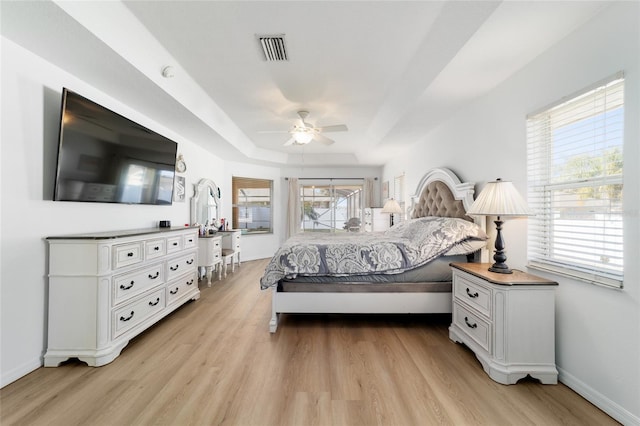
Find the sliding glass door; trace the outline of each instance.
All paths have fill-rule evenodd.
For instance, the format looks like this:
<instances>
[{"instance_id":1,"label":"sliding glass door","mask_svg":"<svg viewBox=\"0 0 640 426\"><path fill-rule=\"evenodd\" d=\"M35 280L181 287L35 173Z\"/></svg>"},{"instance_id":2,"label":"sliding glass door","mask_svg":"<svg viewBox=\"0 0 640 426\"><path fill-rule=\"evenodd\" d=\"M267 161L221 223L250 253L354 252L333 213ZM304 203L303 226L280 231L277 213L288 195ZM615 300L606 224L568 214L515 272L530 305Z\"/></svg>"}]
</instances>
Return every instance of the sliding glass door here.
<instances>
[{"instance_id":1,"label":"sliding glass door","mask_svg":"<svg viewBox=\"0 0 640 426\"><path fill-rule=\"evenodd\" d=\"M318 184L300 184L300 191L303 220L301 226L303 232L356 232L360 230L362 219L362 203L363 187L362 183L354 184L334 184L330 182Z\"/></svg>"}]
</instances>

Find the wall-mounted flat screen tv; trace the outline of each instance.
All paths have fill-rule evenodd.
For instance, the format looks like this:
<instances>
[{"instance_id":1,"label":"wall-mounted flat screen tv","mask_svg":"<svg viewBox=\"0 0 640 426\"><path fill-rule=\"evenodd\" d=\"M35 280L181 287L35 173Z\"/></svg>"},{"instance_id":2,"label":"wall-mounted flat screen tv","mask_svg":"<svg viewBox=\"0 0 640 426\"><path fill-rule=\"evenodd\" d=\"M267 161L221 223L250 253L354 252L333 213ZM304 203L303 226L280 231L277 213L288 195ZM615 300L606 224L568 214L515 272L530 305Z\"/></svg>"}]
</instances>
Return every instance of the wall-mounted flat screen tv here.
<instances>
[{"instance_id":1,"label":"wall-mounted flat screen tv","mask_svg":"<svg viewBox=\"0 0 640 426\"><path fill-rule=\"evenodd\" d=\"M177 144L173 141L154 132L90 100L64 88L62 95L62 101L57 166L54 194L54 201L67 201L167 205L172 204Z\"/></svg>"}]
</instances>

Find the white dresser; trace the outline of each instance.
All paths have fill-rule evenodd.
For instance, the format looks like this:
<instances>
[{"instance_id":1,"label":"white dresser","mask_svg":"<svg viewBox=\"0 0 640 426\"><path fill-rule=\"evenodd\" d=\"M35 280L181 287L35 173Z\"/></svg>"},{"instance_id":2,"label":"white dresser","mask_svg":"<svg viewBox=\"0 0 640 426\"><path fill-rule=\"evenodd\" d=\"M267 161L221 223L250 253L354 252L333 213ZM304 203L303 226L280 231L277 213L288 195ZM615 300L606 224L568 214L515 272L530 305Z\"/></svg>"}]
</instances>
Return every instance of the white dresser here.
<instances>
[{"instance_id":1,"label":"white dresser","mask_svg":"<svg viewBox=\"0 0 640 426\"><path fill-rule=\"evenodd\" d=\"M197 271L198 228L153 228L146 229L66 236L48 237L49 249L49 277L48 342L43 364L48 367L56 366L74 356L91 366L101 366L113 361L130 340L186 302L199 298Z\"/></svg>"},{"instance_id":2,"label":"white dresser","mask_svg":"<svg viewBox=\"0 0 640 426\"><path fill-rule=\"evenodd\" d=\"M529 375L544 384L556 384L558 374L555 363L555 282L519 271L509 274L500 274L487 271L491 263L453 263L453 317L449 331L450 339L466 345L473 351L488 375L494 380L503 384L514 384L520 379Z\"/></svg>"},{"instance_id":3,"label":"white dresser","mask_svg":"<svg viewBox=\"0 0 640 426\"><path fill-rule=\"evenodd\" d=\"M390 225L390 215L387 213L382 213L382 207L377 207L373 208L364 208L364 232L373 232L384 231L388 229Z\"/></svg>"}]
</instances>

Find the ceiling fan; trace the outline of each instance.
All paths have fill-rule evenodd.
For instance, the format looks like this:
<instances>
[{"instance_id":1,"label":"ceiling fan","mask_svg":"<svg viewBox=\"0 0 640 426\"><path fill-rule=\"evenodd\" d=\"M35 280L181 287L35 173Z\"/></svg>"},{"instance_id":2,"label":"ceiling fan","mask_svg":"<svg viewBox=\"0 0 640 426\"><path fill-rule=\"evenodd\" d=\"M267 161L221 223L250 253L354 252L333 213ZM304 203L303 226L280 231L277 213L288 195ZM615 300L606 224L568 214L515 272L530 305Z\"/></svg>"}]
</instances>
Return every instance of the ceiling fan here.
<instances>
[{"instance_id":1,"label":"ceiling fan","mask_svg":"<svg viewBox=\"0 0 640 426\"><path fill-rule=\"evenodd\" d=\"M347 126L343 124L320 127L316 127L304 121L309 114L309 111L302 111L298 111L299 123L294 125L289 131L274 131L277 133L289 133L292 137L284 143L284 146L294 145L305 145L314 140L326 145L332 145L335 141L324 136L322 133L331 132L348 131ZM261 132L264 133L274 133L274 132Z\"/></svg>"}]
</instances>

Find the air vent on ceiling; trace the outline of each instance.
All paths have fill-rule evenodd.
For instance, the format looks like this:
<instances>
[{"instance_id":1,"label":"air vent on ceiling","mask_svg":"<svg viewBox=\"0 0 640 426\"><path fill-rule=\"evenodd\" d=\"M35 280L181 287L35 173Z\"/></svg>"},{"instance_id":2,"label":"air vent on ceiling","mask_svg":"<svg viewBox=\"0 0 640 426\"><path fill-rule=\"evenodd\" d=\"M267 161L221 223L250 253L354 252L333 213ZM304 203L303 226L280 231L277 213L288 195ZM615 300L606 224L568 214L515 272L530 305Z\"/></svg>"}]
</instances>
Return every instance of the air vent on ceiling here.
<instances>
[{"instance_id":1,"label":"air vent on ceiling","mask_svg":"<svg viewBox=\"0 0 640 426\"><path fill-rule=\"evenodd\" d=\"M277 35L264 35L258 36L258 38L266 60L269 61L287 61L288 58L285 46L284 34Z\"/></svg>"}]
</instances>

